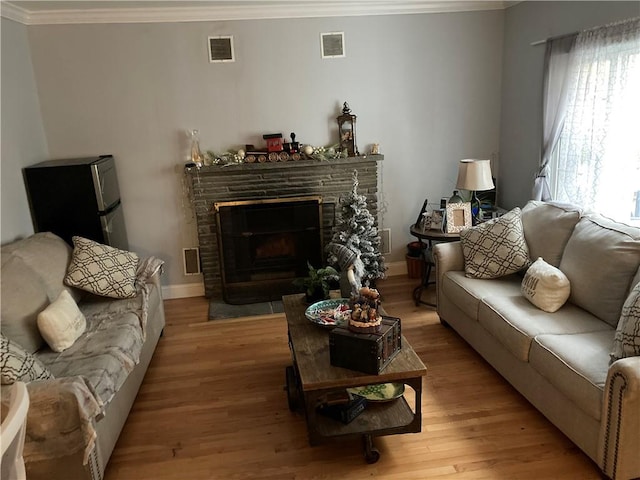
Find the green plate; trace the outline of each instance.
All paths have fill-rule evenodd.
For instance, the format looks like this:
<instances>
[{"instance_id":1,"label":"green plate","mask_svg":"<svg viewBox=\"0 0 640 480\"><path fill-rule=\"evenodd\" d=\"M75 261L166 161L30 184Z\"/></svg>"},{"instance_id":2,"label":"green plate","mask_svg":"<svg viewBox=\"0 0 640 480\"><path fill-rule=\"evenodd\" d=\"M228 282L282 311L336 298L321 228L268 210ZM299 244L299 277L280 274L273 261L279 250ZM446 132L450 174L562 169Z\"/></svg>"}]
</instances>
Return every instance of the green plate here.
<instances>
[{"instance_id":1,"label":"green plate","mask_svg":"<svg viewBox=\"0 0 640 480\"><path fill-rule=\"evenodd\" d=\"M335 327L347 325L346 316L345 314L344 318L336 317L335 312L339 307L348 306L349 299L345 298L338 299L330 299L317 302L308 307L305 312L305 316L312 322L320 326L333 328Z\"/></svg>"},{"instance_id":2,"label":"green plate","mask_svg":"<svg viewBox=\"0 0 640 480\"><path fill-rule=\"evenodd\" d=\"M393 400L403 395L405 388L404 383L385 383L383 384L379 384L367 385L358 387L348 388L347 391L352 394L364 397L369 401L378 402L384 402Z\"/></svg>"}]
</instances>

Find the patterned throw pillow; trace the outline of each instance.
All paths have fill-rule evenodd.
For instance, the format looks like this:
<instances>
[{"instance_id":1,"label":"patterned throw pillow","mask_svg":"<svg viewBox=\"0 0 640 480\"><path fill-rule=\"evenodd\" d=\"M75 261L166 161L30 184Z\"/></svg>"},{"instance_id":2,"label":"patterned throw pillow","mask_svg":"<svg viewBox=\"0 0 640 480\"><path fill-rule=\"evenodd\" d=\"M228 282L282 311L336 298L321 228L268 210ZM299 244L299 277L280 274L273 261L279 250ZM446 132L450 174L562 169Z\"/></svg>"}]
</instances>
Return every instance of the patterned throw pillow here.
<instances>
[{"instance_id":1,"label":"patterned throw pillow","mask_svg":"<svg viewBox=\"0 0 640 480\"><path fill-rule=\"evenodd\" d=\"M465 262L465 273L467 277L482 279L498 278L518 271L530 264L528 248L524 235L520 208L516 207L504 215L471 228L463 230L460 234L461 245Z\"/></svg>"},{"instance_id":2,"label":"patterned throw pillow","mask_svg":"<svg viewBox=\"0 0 640 480\"><path fill-rule=\"evenodd\" d=\"M104 245L82 237L73 236L74 248L72 258L65 277L65 284L99 295L114 298L131 298L137 295L135 284L136 274L139 258L135 253L118 249L110 246Z\"/></svg>"},{"instance_id":3,"label":"patterned throw pillow","mask_svg":"<svg viewBox=\"0 0 640 480\"><path fill-rule=\"evenodd\" d=\"M40 360L31 354L25 351L21 346L5 337L4 335L0 335L0 358L1 382L3 385L10 384L20 381L27 383L33 381L55 378L53 376Z\"/></svg>"},{"instance_id":4,"label":"patterned throw pillow","mask_svg":"<svg viewBox=\"0 0 640 480\"><path fill-rule=\"evenodd\" d=\"M636 356L640 356L640 283L638 283L631 292L624 303L615 334L613 350L610 356L612 362L625 357Z\"/></svg>"},{"instance_id":5,"label":"patterned throw pillow","mask_svg":"<svg viewBox=\"0 0 640 480\"><path fill-rule=\"evenodd\" d=\"M566 276L562 271L546 262L540 257L528 268L521 285L521 289L523 296L529 300L532 304L544 311L552 313L562 307L569 297L570 293L570 282Z\"/></svg>"}]
</instances>

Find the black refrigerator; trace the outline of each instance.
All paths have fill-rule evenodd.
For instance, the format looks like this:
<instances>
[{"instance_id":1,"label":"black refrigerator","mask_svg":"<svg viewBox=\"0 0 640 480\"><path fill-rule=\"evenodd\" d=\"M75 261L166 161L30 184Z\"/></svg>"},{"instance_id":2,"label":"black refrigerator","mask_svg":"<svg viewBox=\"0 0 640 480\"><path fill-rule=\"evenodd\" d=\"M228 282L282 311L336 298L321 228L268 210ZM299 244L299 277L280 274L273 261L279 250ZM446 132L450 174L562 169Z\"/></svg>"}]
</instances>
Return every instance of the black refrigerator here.
<instances>
[{"instance_id":1,"label":"black refrigerator","mask_svg":"<svg viewBox=\"0 0 640 480\"><path fill-rule=\"evenodd\" d=\"M72 245L72 236L77 235L124 250L129 248L118 184L114 159L112 155L102 155L97 157L50 160L23 168L23 173L35 232L51 231Z\"/></svg>"}]
</instances>

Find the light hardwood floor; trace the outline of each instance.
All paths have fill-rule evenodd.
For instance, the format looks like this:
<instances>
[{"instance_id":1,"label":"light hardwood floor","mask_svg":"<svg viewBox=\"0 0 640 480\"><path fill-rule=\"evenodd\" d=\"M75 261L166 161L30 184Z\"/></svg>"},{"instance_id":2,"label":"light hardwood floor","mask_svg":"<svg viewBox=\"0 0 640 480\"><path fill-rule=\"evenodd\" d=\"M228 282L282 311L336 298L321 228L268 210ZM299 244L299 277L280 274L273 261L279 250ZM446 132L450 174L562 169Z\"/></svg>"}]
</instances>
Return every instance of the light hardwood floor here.
<instances>
[{"instance_id":1,"label":"light hardwood floor","mask_svg":"<svg viewBox=\"0 0 640 480\"><path fill-rule=\"evenodd\" d=\"M389 278L379 285L385 309L391 314L402 318L403 333L428 367L423 396L423 432L376 438L381 457L375 465L365 464L359 441L344 440L316 447L308 446L303 415L289 411L284 390L285 367L291 363L284 314L229 320L207 321L208 302L204 297L165 301L167 324L150 367L106 471L105 480L169 479L182 480L217 479L446 479L601 479L597 466L523 398L453 331L442 326L432 308L414 305L410 295L417 281L402 276Z\"/></svg>"}]
</instances>

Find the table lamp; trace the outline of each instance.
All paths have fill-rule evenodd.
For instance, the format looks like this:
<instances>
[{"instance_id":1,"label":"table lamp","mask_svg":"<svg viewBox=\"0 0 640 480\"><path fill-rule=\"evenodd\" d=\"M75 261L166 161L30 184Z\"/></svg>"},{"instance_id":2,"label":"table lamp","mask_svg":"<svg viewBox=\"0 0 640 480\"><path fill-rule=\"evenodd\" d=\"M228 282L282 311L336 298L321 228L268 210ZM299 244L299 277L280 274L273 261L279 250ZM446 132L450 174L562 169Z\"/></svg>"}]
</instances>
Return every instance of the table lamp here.
<instances>
[{"instance_id":1,"label":"table lamp","mask_svg":"<svg viewBox=\"0 0 640 480\"><path fill-rule=\"evenodd\" d=\"M458 189L467 190L472 193L471 202L473 221L473 225L477 225L482 219L482 215L480 202L476 195L477 191L484 191L493 189L494 185L491 173L490 160L462 159L459 164L458 176L456 186Z\"/></svg>"}]
</instances>

